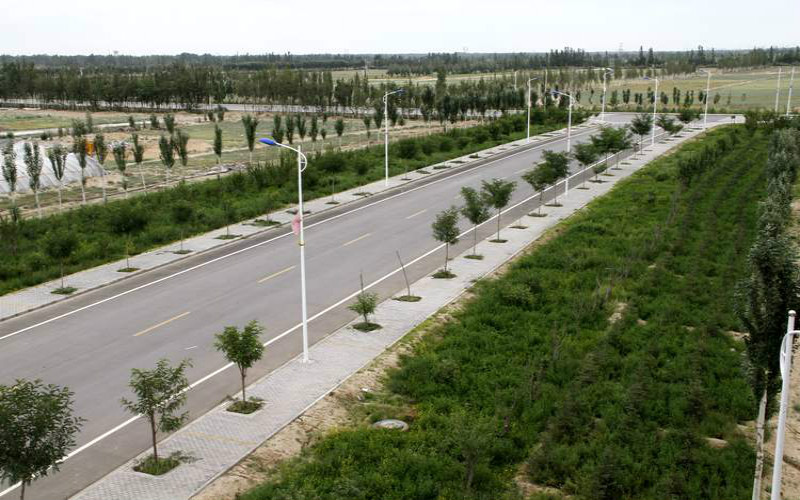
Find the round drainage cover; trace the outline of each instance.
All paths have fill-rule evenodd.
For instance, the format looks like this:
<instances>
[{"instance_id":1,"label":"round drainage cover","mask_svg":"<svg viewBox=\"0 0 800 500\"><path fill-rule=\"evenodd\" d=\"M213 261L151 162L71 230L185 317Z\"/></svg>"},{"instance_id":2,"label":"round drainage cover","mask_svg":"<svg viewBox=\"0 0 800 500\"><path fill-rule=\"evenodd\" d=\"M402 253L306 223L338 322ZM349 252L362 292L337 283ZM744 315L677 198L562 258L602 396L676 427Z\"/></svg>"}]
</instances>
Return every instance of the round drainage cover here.
<instances>
[{"instance_id":1,"label":"round drainage cover","mask_svg":"<svg viewBox=\"0 0 800 500\"><path fill-rule=\"evenodd\" d=\"M386 419L375 422L372 426L376 428L397 430L404 431L408 431L409 425L405 422L400 420L394 419Z\"/></svg>"}]
</instances>

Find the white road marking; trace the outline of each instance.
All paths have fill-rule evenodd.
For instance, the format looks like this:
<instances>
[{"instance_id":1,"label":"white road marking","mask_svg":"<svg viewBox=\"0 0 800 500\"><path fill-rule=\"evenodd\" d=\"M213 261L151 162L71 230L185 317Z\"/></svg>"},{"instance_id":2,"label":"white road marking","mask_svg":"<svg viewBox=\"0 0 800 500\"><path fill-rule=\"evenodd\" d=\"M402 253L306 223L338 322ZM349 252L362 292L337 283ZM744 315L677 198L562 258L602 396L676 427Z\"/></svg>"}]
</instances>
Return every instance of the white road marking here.
<instances>
[{"instance_id":1,"label":"white road marking","mask_svg":"<svg viewBox=\"0 0 800 500\"><path fill-rule=\"evenodd\" d=\"M419 211L406 217L406 220L416 217L416 216L426 212L427 210L428 209L423 209Z\"/></svg>"}]
</instances>

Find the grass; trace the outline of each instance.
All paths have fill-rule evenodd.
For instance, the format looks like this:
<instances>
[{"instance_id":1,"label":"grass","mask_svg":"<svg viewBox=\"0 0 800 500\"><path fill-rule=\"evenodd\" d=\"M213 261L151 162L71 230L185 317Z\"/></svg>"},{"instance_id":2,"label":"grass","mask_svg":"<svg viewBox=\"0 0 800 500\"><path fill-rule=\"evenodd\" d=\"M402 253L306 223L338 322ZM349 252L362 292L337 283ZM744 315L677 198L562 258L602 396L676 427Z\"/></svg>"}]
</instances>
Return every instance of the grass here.
<instances>
[{"instance_id":1,"label":"grass","mask_svg":"<svg viewBox=\"0 0 800 500\"><path fill-rule=\"evenodd\" d=\"M227 411L230 412L242 414L251 414L261 409L264 405L263 401L259 399L251 398L251 400L246 401L238 400L233 403L226 408Z\"/></svg>"},{"instance_id":2,"label":"grass","mask_svg":"<svg viewBox=\"0 0 800 500\"><path fill-rule=\"evenodd\" d=\"M517 499L513 478L523 469L527 480L579 500L694 498L729 500L750 498L755 453L736 425L754 419L756 407L742 361L744 347L723 332L741 329L731 310L731 293L742 274L747 251L754 235L757 204L764 194L767 137L760 132L750 138L742 128L712 130L710 137L736 136L737 145L718 158L686 188L678 181L677 159L697 152L704 141L692 141L633 175L564 223L558 235L523 255L500 278L480 280L473 298L432 331L387 376L384 395L375 397L392 405L390 417L405 413L414 417L407 433L380 433L362 424L326 436L280 469L265 482L241 496L242 500L277 498L420 500L450 498ZM727 447L708 447L705 437L725 439Z\"/></svg>"},{"instance_id":3,"label":"grass","mask_svg":"<svg viewBox=\"0 0 800 500\"><path fill-rule=\"evenodd\" d=\"M451 279L457 276L449 270L445 270L443 269L435 272L432 276L435 279Z\"/></svg>"},{"instance_id":4,"label":"grass","mask_svg":"<svg viewBox=\"0 0 800 500\"><path fill-rule=\"evenodd\" d=\"M77 291L77 288L69 286L63 286L65 287L60 287L55 289L51 292L52 294L63 295L70 295Z\"/></svg>"},{"instance_id":5,"label":"grass","mask_svg":"<svg viewBox=\"0 0 800 500\"><path fill-rule=\"evenodd\" d=\"M126 273L130 273L138 271L141 268L131 267L125 267L117 270L117 272Z\"/></svg>"},{"instance_id":6,"label":"grass","mask_svg":"<svg viewBox=\"0 0 800 500\"><path fill-rule=\"evenodd\" d=\"M496 238L494 239L488 240L488 242L500 244L505 243L509 240Z\"/></svg>"},{"instance_id":7,"label":"grass","mask_svg":"<svg viewBox=\"0 0 800 500\"><path fill-rule=\"evenodd\" d=\"M258 217L293 204L296 198L295 177L296 162L292 156L283 156L277 165L263 165L215 179L192 183L183 183L173 188L125 200L112 201L105 205L90 205L42 219L28 218L19 226L0 221L0 251L5 256L0 261L0 295L51 280L59 276L59 263L43 253L43 242L55 228L67 229L79 238L78 248L65 262L65 272L72 273L126 257L124 237L114 230L119 217L129 212L140 212L146 220L145 226L130 235L131 255L136 255L156 247L179 241L182 234L186 237L225 227L231 221L227 219L221 201L228 199L235 212L237 221ZM392 160L390 175L396 175L519 138L524 134L525 117L512 115L472 129L452 129L445 134L435 134L418 139L406 139L390 145ZM331 151L320 156L310 156L308 170L304 176L304 195L307 200L329 197L332 177L338 189L346 190L384 178L383 146L350 152ZM171 218L171 206L184 201L191 203L193 216L182 231ZM559 126L564 113L548 116L548 123L532 126L538 133ZM413 154L400 154L409 141L414 143Z\"/></svg>"},{"instance_id":8,"label":"grass","mask_svg":"<svg viewBox=\"0 0 800 500\"><path fill-rule=\"evenodd\" d=\"M273 220L267 219L256 219L249 223L249 224L253 226L268 227L278 226L282 224L281 223Z\"/></svg>"},{"instance_id":9,"label":"grass","mask_svg":"<svg viewBox=\"0 0 800 500\"><path fill-rule=\"evenodd\" d=\"M239 238L242 236L239 234L226 234L218 236L217 235L216 239L223 240L230 240Z\"/></svg>"},{"instance_id":10,"label":"grass","mask_svg":"<svg viewBox=\"0 0 800 500\"><path fill-rule=\"evenodd\" d=\"M191 460L188 456L184 455L180 452L175 452L164 458L160 458L156 461L152 455L148 456L137 463L133 466L134 471L157 476L164 475L180 465Z\"/></svg>"},{"instance_id":11,"label":"grass","mask_svg":"<svg viewBox=\"0 0 800 500\"><path fill-rule=\"evenodd\" d=\"M359 331L364 332L369 332L377 330L382 328L382 326L376 323L370 322L360 322L352 325L353 328Z\"/></svg>"},{"instance_id":12,"label":"grass","mask_svg":"<svg viewBox=\"0 0 800 500\"><path fill-rule=\"evenodd\" d=\"M475 260L483 260L484 258L484 256L480 254L467 254L469 255L465 255L464 258Z\"/></svg>"}]
</instances>

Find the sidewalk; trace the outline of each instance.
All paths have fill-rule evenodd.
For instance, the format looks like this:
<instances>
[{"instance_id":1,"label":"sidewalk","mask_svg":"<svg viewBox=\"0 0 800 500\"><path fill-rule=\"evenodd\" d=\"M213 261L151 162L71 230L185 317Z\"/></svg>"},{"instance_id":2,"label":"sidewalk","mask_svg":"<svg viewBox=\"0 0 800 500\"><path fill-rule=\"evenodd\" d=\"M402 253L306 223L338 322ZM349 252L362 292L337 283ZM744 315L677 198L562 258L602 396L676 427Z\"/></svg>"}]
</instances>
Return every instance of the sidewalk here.
<instances>
[{"instance_id":1,"label":"sidewalk","mask_svg":"<svg viewBox=\"0 0 800 500\"><path fill-rule=\"evenodd\" d=\"M186 239L183 244L184 248L193 250L191 254L181 255L175 253L181 245L177 242L131 257L130 266L140 269L133 273L120 273L119 269L126 267L124 259L81 271L65 277L65 283L79 290L71 296L56 295L51 292L60 287L60 279L0 296L0 321L34 310L119 281L128 277L169 264L194 255L221 247L229 243L261 233L271 228L254 225L254 218L230 226L230 233L240 235L237 239L230 240L218 239L226 234L225 227ZM330 196L305 202L305 210L315 214L362 199L364 193L376 194L426 178L435 177L453 169L467 167L474 162L525 144L525 138L427 167L428 175L416 171L390 178L388 188L382 180L335 194L337 205L329 204ZM284 224L289 223L294 216L287 212L293 206L269 213L269 219ZM530 138L533 145L556 137L566 135L566 128ZM573 131L580 131L593 125L587 123L574 127ZM439 166L447 166L447 169L435 169Z\"/></svg>"},{"instance_id":2,"label":"sidewalk","mask_svg":"<svg viewBox=\"0 0 800 500\"><path fill-rule=\"evenodd\" d=\"M628 177L652 160L679 144L698 135L703 130L686 130L682 138L658 143L626 159L620 170L612 170L613 177L605 177L603 184L587 183L588 190L573 190L559 199L564 206L548 208L549 217L523 217L527 229L506 229L502 232L507 244L494 244L483 240L478 246L478 252L484 255L484 260L473 260L455 257L450 268L458 276L450 280L437 280L426 276L412 286L413 293L424 298L420 302L412 303L387 300L379 305L374 320L383 326L382 330L366 333L359 332L346 325L310 348L311 362L306 365L297 357L250 386L248 394L265 400L265 409L247 416L226 412L227 401L161 442L160 450L165 455L178 450L193 457L194 461L183 464L164 476L156 477L132 471L133 463L149 454L149 450L71 498L75 500L187 500L251 452L267 439L300 415L379 354L431 315L456 298L476 280L493 271L526 248L547 230L586 205L592 200L607 193L620 180Z\"/></svg>"}]
</instances>

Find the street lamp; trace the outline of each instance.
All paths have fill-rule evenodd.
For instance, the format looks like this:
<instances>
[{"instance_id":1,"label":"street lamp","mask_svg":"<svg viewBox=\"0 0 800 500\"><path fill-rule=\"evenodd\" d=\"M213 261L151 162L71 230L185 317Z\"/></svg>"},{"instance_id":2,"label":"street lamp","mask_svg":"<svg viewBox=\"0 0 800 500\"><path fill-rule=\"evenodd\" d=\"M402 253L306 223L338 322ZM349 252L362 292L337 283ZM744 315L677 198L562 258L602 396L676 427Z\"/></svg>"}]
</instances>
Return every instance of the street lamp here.
<instances>
[{"instance_id":1,"label":"street lamp","mask_svg":"<svg viewBox=\"0 0 800 500\"><path fill-rule=\"evenodd\" d=\"M384 109L385 138L385 186L388 187L389 183L389 174L388 151L388 137L389 133L388 122L388 96L395 94L400 94L404 92L403 88L397 90L385 93L383 97Z\"/></svg>"},{"instance_id":2,"label":"street lamp","mask_svg":"<svg viewBox=\"0 0 800 500\"><path fill-rule=\"evenodd\" d=\"M782 68L779 68L776 87L775 108L775 112L777 115L778 111L779 102L780 94L780 84L781 80Z\"/></svg>"},{"instance_id":3,"label":"street lamp","mask_svg":"<svg viewBox=\"0 0 800 500\"><path fill-rule=\"evenodd\" d=\"M787 105L786 116L788 117L790 113L793 88L793 81L795 72L795 68L793 67L792 69L789 86L788 91Z\"/></svg>"},{"instance_id":4,"label":"street lamp","mask_svg":"<svg viewBox=\"0 0 800 500\"><path fill-rule=\"evenodd\" d=\"M308 345L307 309L306 288L305 263L304 222L304 215L302 185L302 173L308 165L307 158L300 150L300 146L296 149L276 141L270 138L261 138L260 142L266 145L285 148L297 153L298 197L298 210L297 214L300 254L301 288L302 330L303 354L303 362L309 362Z\"/></svg>"},{"instance_id":5,"label":"street lamp","mask_svg":"<svg viewBox=\"0 0 800 500\"><path fill-rule=\"evenodd\" d=\"M607 76L614 73L614 69L605 67L607 68L601 68L603 71L603 92L601 104L601 112L600 121L603 122L604 120L604 113L606 101L607 87Z\"/></svg>"},{"instance_id":6,"label":"street lamp","mask_svg":"<svg viewBox=\"0 0 800 500\"><path fill-rule=\"evenodd\" d=\"M705 130L707 127L707 120L708 102L709 98L710 86L711 72L708 70L700 68L699 71L707 74L707 83L705 95L704 116L703 129Z\"/></svg>"},{"instance_id":7,"label":"street lamp","mask_svg":"<svg viewBox=\"0 0 800 500\"><path fill-rule=\"evenodd\" d=\"M787 331L782 340L780 352L779 356L782 385L776 443L774 458L773 474L771 492L771 500L780 500L781 496L782 466L786 422L786 418L789 396L793 340L796 335L800 334L800 330L795 330L795 322L796 314L794 310L790 310L788 320Z\"/></svg>"},{"instance_id":8,"label":"street lamp","mask_svg":"<svg viewBox=\"0 0 800 500\"><path fill-rule=\"evenodd\" d=\"M655 141L655 125L656 121L657 105L659 97L658 92L659 79L655 76L651 78L649 77L644 77L645 80L655 80L654 100L653 117L652 129L651 127L652 134L651 141L651 145L654 145Z\"/></svg>"},{"instance_id":9,"label":"street lamp","mask_svg":"<svg viewBox=\"0 0 800 500\"><path fill-rule=\"evenodd\" d=\"M528 80L527 85L528 83L527 110L527 143L531 142L530 141L530 124L531 116L530 118L531 110L531 104L532 106L531 97L531 82L540 78L534 77Z\"/></svg>"},{"instance_id":10,"label":"street lamp","mask_svg":"<svg viewBox=\"0 0 800 500\"><path fill-rule=\"evenodd\" d=\"M558 95L564 96L569 98L568 119L567 151L568 156L571 152L571 120L573 104L573 96L567 93L555 90L551 92L553 96ZM565 196L567 195L569 187L569 170L567 173L565 188Z\"/></svg>"}]
</instances>

